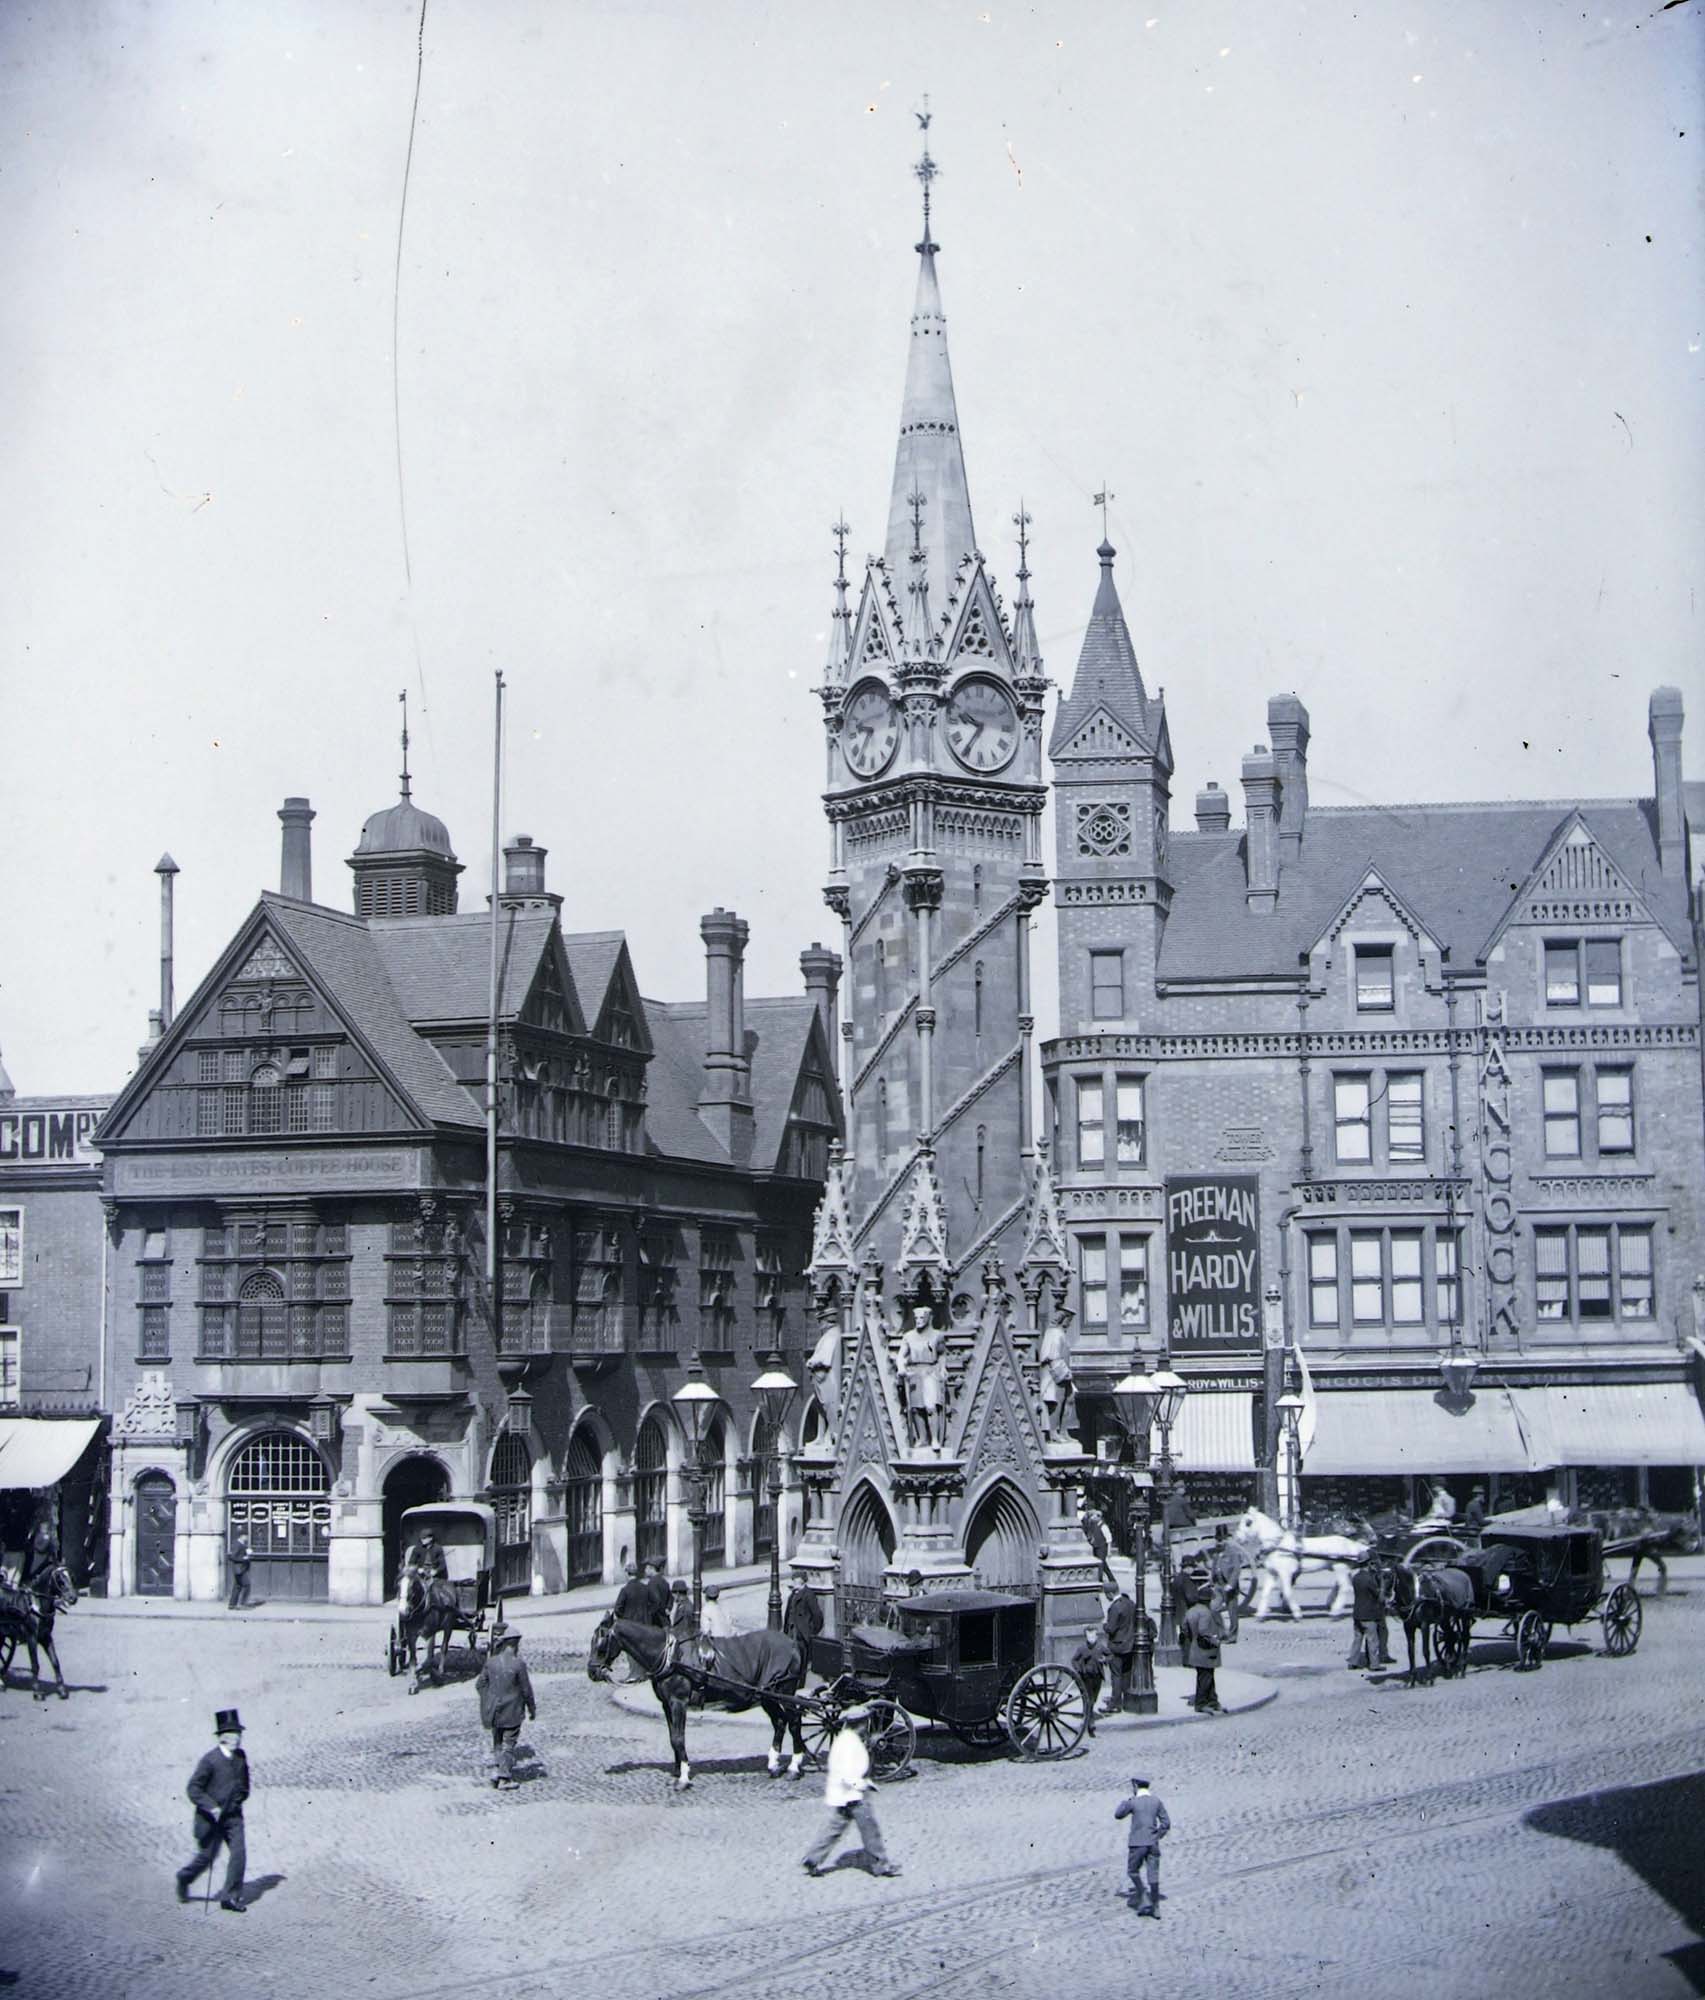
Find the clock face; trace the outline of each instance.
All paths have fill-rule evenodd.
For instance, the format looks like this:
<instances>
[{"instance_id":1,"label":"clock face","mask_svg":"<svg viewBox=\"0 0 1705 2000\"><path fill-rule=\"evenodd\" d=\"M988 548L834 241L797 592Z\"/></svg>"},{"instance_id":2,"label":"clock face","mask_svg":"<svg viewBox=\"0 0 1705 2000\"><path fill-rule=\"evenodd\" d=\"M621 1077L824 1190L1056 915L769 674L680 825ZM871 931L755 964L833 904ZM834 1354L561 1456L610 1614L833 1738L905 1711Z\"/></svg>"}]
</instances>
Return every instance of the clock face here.
<instances>
[{"instance_id":1,"label":"clock face","mask_svg":"<svg viewBox=\"0 0 1705 2000\"><path fill-rule=\"evenodd\" d=\"M859 776L870 777L884 769L893 756L899 739L899 718L895 703L882 686L870 682L853 692L842 713L842 744L848 766Z\"/></svg>"},{"instance_id":2,"label":"clock face","mask_svg":"<svg viewBox=\"0 0 1705 2000\"><path fill-rule=\"evenodd\" d=\"M1009 763L1017 748L1019 729L1017 711L1010 695L996 682L974 678L960 684L948 701L946 712L946 734L949 745L962 764L975 771L992 772Z\"/></svg>"}]
</instances>

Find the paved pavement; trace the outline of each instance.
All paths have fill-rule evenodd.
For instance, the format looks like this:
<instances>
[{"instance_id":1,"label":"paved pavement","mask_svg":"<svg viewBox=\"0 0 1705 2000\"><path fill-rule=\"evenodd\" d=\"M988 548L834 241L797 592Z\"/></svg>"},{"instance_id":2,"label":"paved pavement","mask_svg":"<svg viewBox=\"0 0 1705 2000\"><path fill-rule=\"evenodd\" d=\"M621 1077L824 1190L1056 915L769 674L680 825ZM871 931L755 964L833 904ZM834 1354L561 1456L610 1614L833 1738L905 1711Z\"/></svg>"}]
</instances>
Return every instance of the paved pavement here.
<instances>
[{"instance_id":1,"label":"paved pavement","mask_svg":"<svg viewBox=\"0 0 1705 2000\"><path fill-rule=\"evenodd\" d=\"M16 1686L0 1697L0 1968L24 1995L186 2000L228 1995L460 1996L496 1978L508 2000L593 1990L604 2000L738 1993L741 2000L1103 1998L1155 1980L1173 1996L1343 1996L1418 1990L1434 2000L1679 1996L1705 1989L1705 1761L1697 1666L1705 1636L1705 1560L1672 1564L1677 1591L1646 1603L1646 1633L1630 1660L1607 1659L1596 1626L1557 1638L1543 1670L1524 1675L1488 1627L1466 1681L1409 1690L1398 1677L1346 1672L1346 1625L1244 1625L1235 1664L1282 1690L1271 1706L1215 1724L1099 1737L1061 1765L1023 1765L924 1736L915 1779L884 1786L875 1802L903 1877L876 1880L851 1858L814 1883L797 1866L823 1811L818 1786L766 1778L761 1745L744 1726L693 1716L694 1790L673 1792L660 1716L630 1712L584 1675L585 1612L530 1615L523 1626L541 1703L521 1791L498 1796L484 1782L476 1703L465 1683L411 1697L383 1671L384 1613L301 1621L66 1614L59 1629L74 1698L37 1706ZM182 1787L219 1705L243 1708L257 1787L248 1818L254 1908L243 1917L176 1907L169 1879L188 1832ZM1126 1908L1116 1803L1140 1757L1172 1811L1163 1923L1143 1923Z\"/></svg>"}]
</instances>

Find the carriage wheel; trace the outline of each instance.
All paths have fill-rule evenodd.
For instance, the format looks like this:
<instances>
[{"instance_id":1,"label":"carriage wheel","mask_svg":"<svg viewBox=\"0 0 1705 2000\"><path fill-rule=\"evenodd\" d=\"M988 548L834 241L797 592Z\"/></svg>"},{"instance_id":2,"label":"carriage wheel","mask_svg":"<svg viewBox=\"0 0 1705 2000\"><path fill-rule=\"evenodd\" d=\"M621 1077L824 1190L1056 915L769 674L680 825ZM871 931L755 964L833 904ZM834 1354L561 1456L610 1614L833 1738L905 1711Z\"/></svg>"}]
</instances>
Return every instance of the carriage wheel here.
<instances>
[{"instance_id":1,"label":"carriage wheel","mask_svg":"<svg viewBox=\"0 0 1705 2000\"><path fill-rule=\"evenodd\" d=\"M388 1634L387 1645L387 1663L389 1675L394 1678L401 1672L403 1663L403 1653L394 1625Z\"/></svg>"},{"instance_id":2,"label":"carriage wheel","mask_svg":"<svg viewBox=\"0 0 1705 2000\"><path fill-rule=\"evenodd\" d=\"M1434 1648L1436 1658L1448 1677L1456 1677L1465 1671L1471 1627L1466 1619L1453 1614L1440 1619L1435 1629Z\"/></svg>"},{"instance_id":3,"label":"carriage wheel","mask_svg":"<svg viewBox=\"0 0 1705 2000\"><path fill-rule=\"evenodd\" d=\"M1465 1551L1466 1545L1453 1535L1429 1535L1415 1543L1409 1550L1404 1560L1411 1565L1422 1566L1453 1564Z\"/></svg>"},{"instance_id":4,"label":"carriage wheel","mask_svg":"<svg viewBox=\"0 0 1705 2000\"><path fill-rule=\"evenodd\" d=\"M975 1723L949 1722L947 1726L959 1741L974 1749L987 1750L1005 1746L1009 1740L1005 1723L999 1714Z\"/></svg>"},{"instance_id":5,"label":"carriage wheel","mask_svg":"<svg viewBox=\"0 0 1705 2000\"><path fill-rule=\"evenodd\" d=\"M814 1769L826 1770L829 1749L839 1725L839 1712L836 1708L811 1707L802 1711L800 1722L801 1736L807 1757Z\"/></svg>"},{"instance_id":6,"label":"carriage wheel","mask_svg":"<svg viewBox=\"0 0 1705 2000\"><path fill-rule=\"evenodd\" d=\"M910 1767L915 1747L916 1732L913 1720L903 1707L885 1698L870 1702L871 1719L867 1739L872 1776L879 1780L899 1775Z\"/></svg>"},{"instance_id":7,"label":"carriage wheel","mask_svg":"<svg viewBox=\"0 0 1705 2000\"><path fill-rule=\"evenodd\" d=\"M1515 1639L1519 1667L1528 1670L1536 1670L1542 1663L1551 1634L1551 1623L1538 1610L1530 1608L1522 1613L1516 1627Z\"/></svg>"},{"instance_id":8,"label":"carriage wheel","mask_svg":"<svg viewBox=\"0 0 1705 2000\"><path fill-rule=\"evenodd\" d=\"M1613 1588L1601 1616L1607 1653L1613 1657L1625 1657L1633 1652L1637 1646L1643 1625L1643 1613L1638 1593L1630 1583L1622 1583Z\"/></svg>"},{"instance_id":9,"label":"carriage wheel","mask_svg":"<svg viewBox=\"0 0 1705 2000\"><path fill-rule=\"evenodd\" d=\"M1069 1668L1052 1663L1032 1668L1019 1679L1007 1701L1004 1713L1005 1728L1014 1748L1026 1758L1051 1759L1062 1757L1077 1747L1087 1730L1089 1705L1081 1682Z\"/></svg>"}]
</instances>

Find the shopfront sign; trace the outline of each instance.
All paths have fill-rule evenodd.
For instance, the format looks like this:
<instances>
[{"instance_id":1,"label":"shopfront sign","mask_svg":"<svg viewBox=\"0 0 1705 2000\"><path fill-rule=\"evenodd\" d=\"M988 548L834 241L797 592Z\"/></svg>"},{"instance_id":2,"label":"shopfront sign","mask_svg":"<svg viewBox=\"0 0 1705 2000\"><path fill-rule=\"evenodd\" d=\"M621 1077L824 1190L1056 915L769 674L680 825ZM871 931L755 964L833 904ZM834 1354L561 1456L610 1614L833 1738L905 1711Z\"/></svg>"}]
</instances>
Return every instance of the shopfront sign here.
<instances>
[{"instance_id":1,"label":"shopfront sign","mask_svg":"<svg viewBox=\"0 0 1705 2000\"><path fill-rule=\"evenodd\" d=\"M98 1105L41 1103L28 1108L0 1107L0 1166L45 1165L70 1168L100 1165L101 1155L90 1142L108 1106L104 1101Z\"/></svg>"},{"instance_id":2,"label":"shopfront sign","mask_svg":"<svg viewBox=\"0 0 1705 2000\"><path fill-rule=\"evenodd\" d=\"M1166 1184L1168 1320L1174 1354L1258 1352L1263 1339L1257 1178L1239 1175L1168 1176Z\"/></svg>"}]
</instances>

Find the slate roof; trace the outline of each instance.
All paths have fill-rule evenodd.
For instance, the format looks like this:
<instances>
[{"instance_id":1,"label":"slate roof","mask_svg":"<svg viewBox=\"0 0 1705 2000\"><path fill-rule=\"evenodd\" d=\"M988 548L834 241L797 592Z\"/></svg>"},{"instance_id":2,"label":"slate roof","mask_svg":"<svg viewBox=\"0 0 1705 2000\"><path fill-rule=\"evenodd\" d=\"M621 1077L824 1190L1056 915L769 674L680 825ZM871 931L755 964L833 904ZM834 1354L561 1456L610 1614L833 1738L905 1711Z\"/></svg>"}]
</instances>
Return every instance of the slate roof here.
<instances>
[{"instance_id":1,"label":"slate roof","mask_svg":"<svg viewBox=\"0 0 1705 2000\"><path fill-rule=\"evenodd\" d=\"M1575 811L1686 958L1691 956L1685 887L1660 871L1651 801L1607 800L1309 808L1300 857L1282 865L1277 906L1259 915L1246 908L1243 833L1177 832L1168 847L1173 899L1162 942L1158 977L1166 982L1298 974L1303 958L1372 868L1445 948L1452 968L1467 971L1481 958L1502 917Z\"/></svg>"},{"instance_id":2,"label":"slate roof","mask_svg":"<svg viewBox=\"0 0 1705 2000\"><path fill-rule=\"evenodd\" d=\"M409 1020L416 1022L484 1021L488 1014L490 974L490 912L467 914L369 920L369 928L392 985ZM499 966L499 1016L513 1015L524 1005L550 936L552 923L549 913L507 910L500 915Z\"/></svg>"},{"instance_id":3,"label":"slate roof","mask_svg":"<svg viewBox=\"0 0 1705 2000\"><path fill-rule=\"evenodd\" d=\"M625 934L619 930L605 932L565 934L564 941L571 972L589 1031L595 1027L614 972L625 944Z\"/></svg>"},{"instance_id":4,"label":"slate roof","mask_svg":"<svg viewBox=\"0 0 1705 2000\"><path fill-rule=\"evenodd\" d=\"M458 1082L440 1054L415 1031L393 985L370 926L359 919L268 893L262 895L261 905L421 1112L435 1123L480 1128L480 1113L471 1094Z\"/></svg>"},{"instance_id":5,"label":"slate roof","mask_svg":"<svg viewBox=\"0 0 1705 2000\"><path fill-rule=\"evenodd\" d=\"M747 999L743 1005L748 1035L756 1037L752 1053L752 1093L754 1113L753 1169L773 1172L785 1139L788 1118L815 1015L815 1002L803 996ZM652 1115L657 1099L657 1075L666 1037L671 1049L671 1075L679 1078L692 1122L720 1160L727 1157L699 1120L695 1106L700 1093L707 1036L706 1004L645 1002L659 1049L651 1069L652 1087L648 1095L647 1122L662 1139Z\"/></svg>"},{"instance_id":6,"label":"slate roof","mask_svg":"<svg viewBox=\"0 0 1705 2000\"><path fill-rule=\"evenodd\" d=\"M1113 576L1114 549L1104 541L1098 551L1102 571L1070 692L1058 706L1049 744L1050 756L1065 748L1097 708L1105 707L1143 745L1154 748L1156 733L1140 671Z\"/></svg>"}]
</instances>

